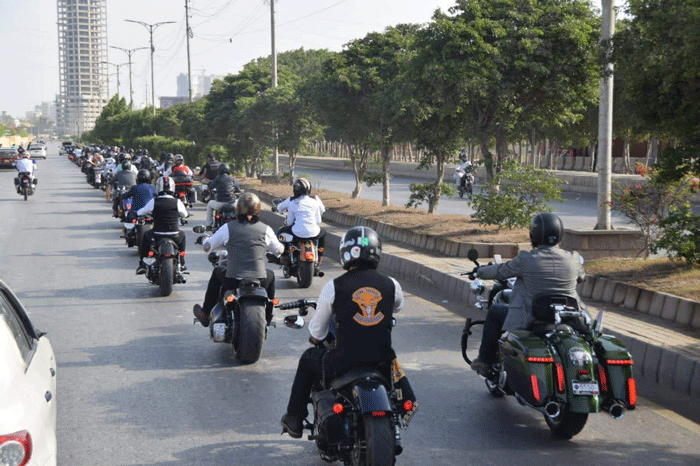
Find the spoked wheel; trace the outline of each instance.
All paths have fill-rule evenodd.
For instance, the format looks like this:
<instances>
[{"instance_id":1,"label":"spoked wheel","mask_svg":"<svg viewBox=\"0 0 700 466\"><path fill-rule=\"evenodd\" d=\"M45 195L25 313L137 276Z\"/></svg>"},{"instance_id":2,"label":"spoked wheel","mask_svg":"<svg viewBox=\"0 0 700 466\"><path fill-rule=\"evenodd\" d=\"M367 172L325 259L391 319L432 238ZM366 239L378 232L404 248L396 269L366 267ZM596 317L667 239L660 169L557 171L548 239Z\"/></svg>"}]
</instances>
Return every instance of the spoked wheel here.
<instances>
[{"instance_id":1,"label":"spoked wheel","mask_svg":"<svg viewBox=\"0 0 700 466\"><path fill-rule=\"evenodd\" d=\"M544 415L545 420L549 427L556 436L565 439L570 439L582 431L587 421L588 413L578 413L572 412L567 408L561 410L559 416L555 419L553 419L545 413Z\"/></svg>"}]
</instances>

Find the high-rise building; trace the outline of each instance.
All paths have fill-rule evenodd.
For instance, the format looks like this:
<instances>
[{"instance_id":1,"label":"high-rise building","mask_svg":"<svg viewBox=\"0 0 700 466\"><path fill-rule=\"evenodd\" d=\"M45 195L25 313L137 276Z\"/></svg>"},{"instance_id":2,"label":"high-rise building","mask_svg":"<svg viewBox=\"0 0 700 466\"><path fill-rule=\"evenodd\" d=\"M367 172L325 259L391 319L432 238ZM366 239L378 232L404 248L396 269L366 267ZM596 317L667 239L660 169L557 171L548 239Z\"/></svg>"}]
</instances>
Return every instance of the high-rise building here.
<instances>
[{"instance_id":1,"label":"high-rise building","mask_svg":"<svg viewBox=\"0 0 700 466\"><path fill-rule=\"evenodd\" d=\"M106 0L57 0L58 16L59 68L60 90L56 100L56 117L59 131L69 134L79 134L92 129L103 108L108 103L107 37Z\"/></svg>"},{"instance_id":2,"label":"high-rise building","mask_svg":"<svg viewBox=\"0 0 700 466\"><path fill-rule=\"evenodd\" d=\"M177 77L177 97L189 97L189 88L188 83L189 85L188 75L184 73L180 73Z\"/></svg>"}]
</instances>

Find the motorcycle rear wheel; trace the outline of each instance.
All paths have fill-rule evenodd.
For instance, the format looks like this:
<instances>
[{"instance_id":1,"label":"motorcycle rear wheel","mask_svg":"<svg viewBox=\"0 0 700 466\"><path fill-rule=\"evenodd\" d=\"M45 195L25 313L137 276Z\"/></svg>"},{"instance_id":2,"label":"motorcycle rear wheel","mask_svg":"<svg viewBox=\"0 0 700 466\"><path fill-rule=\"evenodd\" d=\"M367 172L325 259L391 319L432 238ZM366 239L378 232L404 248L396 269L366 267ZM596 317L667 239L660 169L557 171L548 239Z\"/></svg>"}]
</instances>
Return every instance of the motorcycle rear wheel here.
<instances>
[{"instance_id":1,"label":"motorcycle rear wheel","mask_svg":"<svg viewBox=\"0 0 700 466\"><path fill-rule=\"evenodd\" d=\"M174 259L166 259L161 262L160 267L160 279L159 284L160 292L161 296L168 296L172 293L174 277Z\"/></svg>"},{"instance_id":2,"label":"motorcycle rear wheel","mask_svg":"<svg viewBox=\"0 0 700 466\"><path fill-rule=\"evenodd\" d=\"M23 186L23 188L22 188L24 200L27 201L28 199L28 190L27 186Z\"/></svg>"},{"instance_id":3,"label":"motorcycle rear wheel","mask_svg":"<svg viewBox=\"0 0 700 466\"><path fill-rule=\"evenodd\" d=\"M563 409L556 420L551 419L547 414L544 414L545 421L554 434L558 437L565 439L570 439L582 431L587 421L588 413L578 413L572 412L567 409Z\"/></svg>"},{"instance_id":4,"label":"motorcycle rear wheel","mask_svg":"<svg viewBox=\"0 0 700 466\"><path fill-rule=\"evenodd\" d=\"M300 288L307 288L311 286L314 274L314 263L310 261L300 261L298 266L297 277L297 282Z\"/></svg>"},{"instance_id":5,"label":"motorcycle rear wheel","mask_svg":"<svg viewBox=\"0 0 700 466\"><path fill-rule=\"evenodd\" d=\"M256 301L245 302L239 303L240 318L239 323L238 336L235 340L236 359L242 363L247 364L255 363L260 358L265 337L265 328L266 324L265 315L265 305Z\"/></svg>"},{"instance_id":6,"label":"motorcycle rear wheel","mask_svg":"<svg viewBox=\"0 0 700 466\"><path fill-rule=\"evenodd\" d=\"M352 466L382 466L386 465L390 466L395 464L395 439L391 424L391 416L388 415L376 417L371 414L364 414L363 419L364 431L363 429L364 439L358 439L352 453ZM362 443L365 447L363 452Z\"/></svg>"}]
</instances>

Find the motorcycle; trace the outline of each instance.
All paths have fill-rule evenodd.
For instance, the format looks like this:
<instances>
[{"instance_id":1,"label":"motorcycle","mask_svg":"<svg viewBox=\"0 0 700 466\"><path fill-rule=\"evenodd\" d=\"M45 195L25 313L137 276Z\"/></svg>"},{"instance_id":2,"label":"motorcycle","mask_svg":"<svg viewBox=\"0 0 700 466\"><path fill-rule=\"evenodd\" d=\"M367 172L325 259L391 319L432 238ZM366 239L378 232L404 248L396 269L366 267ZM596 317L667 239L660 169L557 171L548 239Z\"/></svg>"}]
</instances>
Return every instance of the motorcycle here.
<instances>
[{"instance_id":1,"label":"motorcycle","mask_svg":"<svg viewBox=\"0 0 700 466\"><path fill-rule=\"evenodd\" d=\"M569 439L582 431L590 414L605 410L615 419L622 419L626 409L635 410L637 396L635 380L632 373L633 360L623 343L614 337L602 333L602 310L593 321L574 297L555 293L542 293L534 297L532 308L535 321L529 329L505 332L499 341L499 359L486 373L478 373L484 378L487 389L493 397L513 396L521 403L543 413L546 423L557 437ZM461 340L462 357L471 366L471 360L467 354L468 340L474 326L483 325L484 321L467 318ZM490 301L482 296L486 288L482 280L474 280L471 286L472 292L479 297L475 307L481 309ZM509 283L496 281L496 286L500 288L490 299L492 303L507 304ZM467 257L478 266L478 254L476 250L470 250Z\"/></svg>"},{"instance_id":2,"label":"motorcycle","mask_svg":"<svg viewBox=\"0 0 700 466\"><path fill-rule=\"evenodd\" d=\"M307 288L311 286L314 276L323 277L325 272L320 271L318 244L318 240L311 238L296 238L292 234L283 232L279 236L280 242L284 244L285 250L281 255L279 260L284 278L296 277L299 288ZM283 200L276 198L273 202L272 211L276 212L276 205Z\"/></svg>"},{"instance_id":3,"label":"motorcycle","mask_svg":"<svg viewBox=\"0 0 700 466\"><path fill-rule=\"evenodd\" d=\"M182 275L190 273L187 271L182 271L181 258L185 255L185 251L179 251L178 247L173 239L164 236L162 237L156 237L149 247L148 257L154 259L152 263L146 265L146 277L151 283L159 286L161 296L169 296L172 292L173 284L185 284L187 279Z\"/></svg>"},{"instance_id":4,"label":"motorcycle","mask_svg":"<svg viewBox=\"0 0 700 466\"><path fill-rule=\"evenodd\" d=\"M28 200L28 195L33 195L36 188L35 184L32 181L32 175L28 172L18 172L19 183L17 186L17 193L23 196L25 201Z\"/></svg>"},{"instance_id":5,"label":"motorcycle","mask_svg":"<svg viewBox=\"0 0 700 466\"><path fill-rule=\"evenodd\" d=\"M395 456L402 454L401 431L407 428L417 408L417 403L403 398L401 383L406 379L394 367L382 368L367 367L352 369L325 383L321 381L313 387L311 396L314 418L313 423L304 422L304 428L311 431L308 440L314 440L322 458L326 462L341 461L347 465L379 466L395 464ZM302 299L274 306L282 310L299 308L298 315L288 315L283 319L288 328L302 329L309 308L316 308L315 302Z\"/></svg>"},{"instance_id":6,"label":"motorcycle","mask_svg":"<svg viewBox=\"0 0 700 466\"><path fill-rule=\"evenodd\" d=\"M215 199L216 191L216 189L214 188L210 190L207 186L203 186L200 195L200 200L205 204L207 204L210 200Z\"/></svg>"},{"instance_id":7,"label":"motorcycle","mask_svg":"<svg viewBox=\"0 0 700 466\"><path fill-rule=\"evenodd\" d=\"M196 202L196 195L193 186L193 180L192 176L186 175L172 175L175 182L175 197L181 200L186 207L192 208L194 202Z\"/></svg>"},{"instance_id":8,"label":"motorcycle","mask_svg":"<svg viewBox=\"0 0 700 466\"><path fill-rule=\"evenodd\" d=\"M130 198L126 198L117 203L117 210L116 217L123 223L127 223L126 216L131 207L132 199ZM127 186L121 185L117 185L112 191L113 198L117 198L125 194L128 190Z\"/></svg>"},{"instance_id":9,"label":"motorcycle","mask_svg":"<svg viewBox=\"0 0 700 466\"><path fill-rule=\"evenodd\" d=\"M468 167L466 171L459 166L455 168L455 172L454 177L457 190L460 198L463 198L465 194L471 199L473 194L473 185L475 178L473 172L473 166Z\"/></svg>"},{"instance_id":10,"label":"motorcycle","mask_svg":"<svg viewBox=\"0 0 700 466\"><path fill-rule=\"evenodd\" d=\"M212 309L209 321L209 333L212 340L217 343L226 343L231 344L234 350L236 359L243 364L255 363L261 356L264 342L267 335L267 326L266 311L268 307L277 304L278 300L270 300L265 289L257 279L243 279L235 290L226 290L222 298ZM218 251L211 251L207 257L213 266L223 265L227 254L225 250L221 255ZM204 227L200 225L193 228L193 231L200 234L205 232ZM204 236L197 237L196 244L201 244Z\"/></svg>"},{"instance_id":11,"label":"motorcycle","mask_svg":"<svg viewBox=\"0 0 700 466\"><path fill-rule=\"evenodd\" d=\"M152 229L152 225L153 219L149 216L140 216L130 222L125 222L123 225L123 233L122 237L126 240L127 247L131 248L135 246L139 248L142 241L144 233Z\"/></svg>"}]
</instances>

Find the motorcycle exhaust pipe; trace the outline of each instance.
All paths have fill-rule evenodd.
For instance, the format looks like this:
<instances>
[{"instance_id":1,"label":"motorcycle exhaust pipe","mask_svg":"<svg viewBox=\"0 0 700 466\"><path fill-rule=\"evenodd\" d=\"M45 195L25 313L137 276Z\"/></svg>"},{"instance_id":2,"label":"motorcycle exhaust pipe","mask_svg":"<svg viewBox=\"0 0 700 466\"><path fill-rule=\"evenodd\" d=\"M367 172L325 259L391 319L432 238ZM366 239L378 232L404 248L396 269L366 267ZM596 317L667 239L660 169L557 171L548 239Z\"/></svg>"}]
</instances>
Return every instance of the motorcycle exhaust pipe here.
<instances>
[{"instance_id":1,"label":"motorcycle exhaust pipe","mask_svg":"<svg viewBox=\"0 0 700 466\"><path fill-rule=\"evenodd\" d=\"M621 404L617 403L613 403L608 407L604 407L604 408L614 419L618 420L623 418L624 417L625 409Z\"/></svg>"},{"instance_id":2,"label":"motorcycle exhaust pipe","mask_svg":"<svg viewBox=\"0 0 700 466\"><path fill-rule=\"evenodd\" d=\"M550 401L545 406L545 412L551 419L555 419L559 417L561 413L561 408L558 402Z\"/></svg>"}]
</instances>

